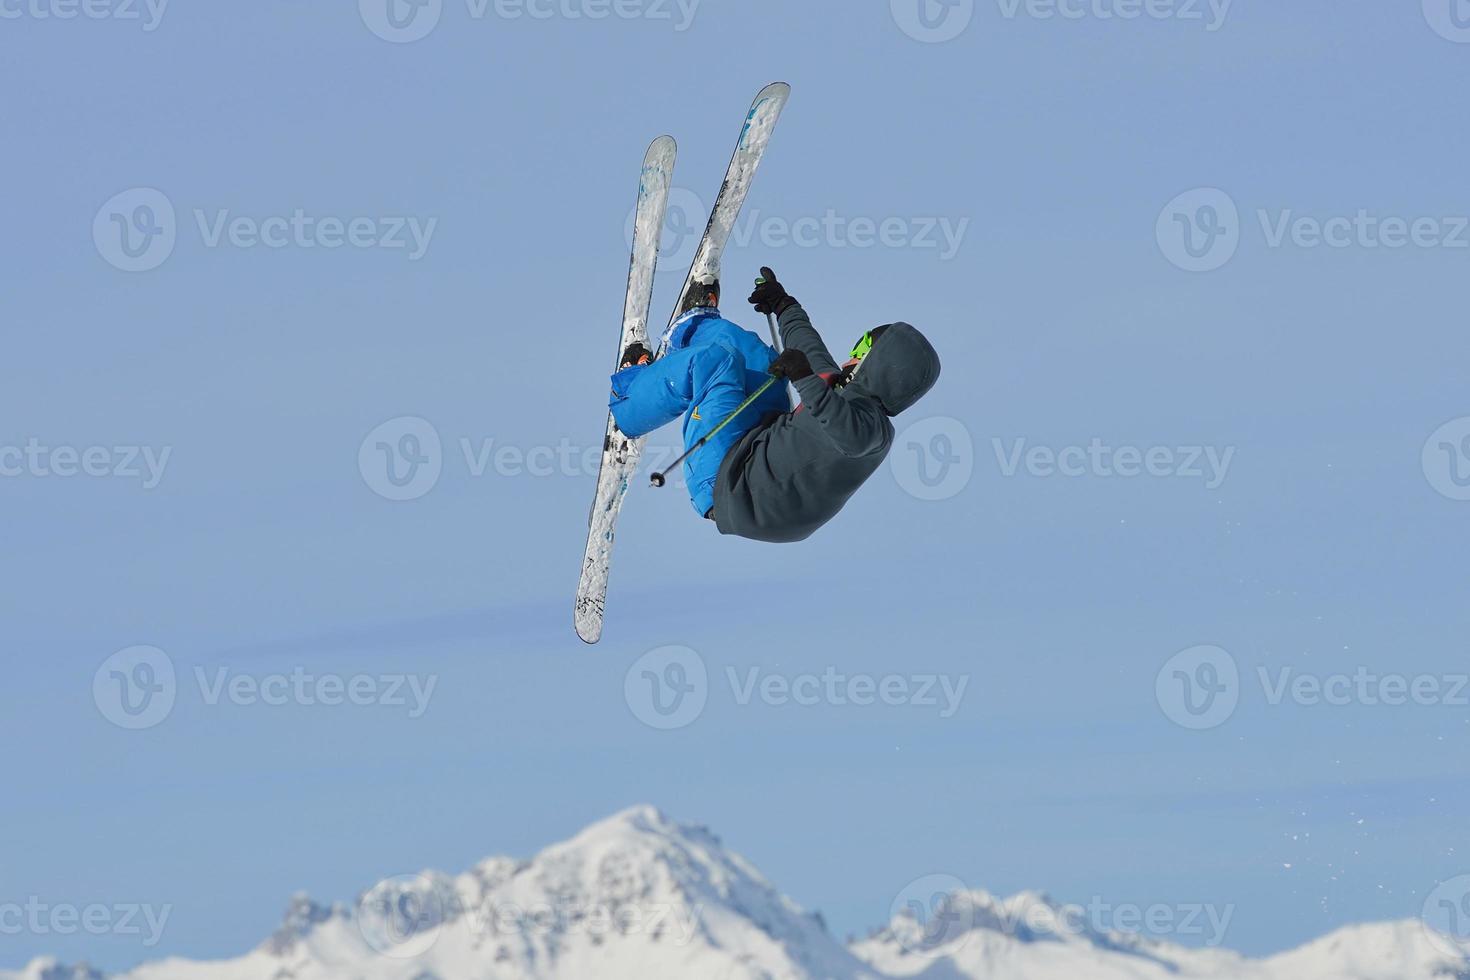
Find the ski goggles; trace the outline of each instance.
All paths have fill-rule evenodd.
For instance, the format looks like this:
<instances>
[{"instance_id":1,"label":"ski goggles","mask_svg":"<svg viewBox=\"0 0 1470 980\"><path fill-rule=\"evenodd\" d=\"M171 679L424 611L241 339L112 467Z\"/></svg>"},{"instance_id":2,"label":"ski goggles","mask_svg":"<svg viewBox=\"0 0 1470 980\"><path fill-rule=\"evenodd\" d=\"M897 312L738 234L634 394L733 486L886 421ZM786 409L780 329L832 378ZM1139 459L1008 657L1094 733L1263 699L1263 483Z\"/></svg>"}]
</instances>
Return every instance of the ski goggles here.
<instances>
[{"instance_id":1,"label":"ski goggles","mask_svg":"<svg viewBox=\"0 0 1470 980\"><path fill-rule=\"evenodd\" d=\"M860 361L865 358L872 348L875 340L873 331L869 331L864 333L850 353L850 360L855 361Z\"/></svg>"}]
</instances>

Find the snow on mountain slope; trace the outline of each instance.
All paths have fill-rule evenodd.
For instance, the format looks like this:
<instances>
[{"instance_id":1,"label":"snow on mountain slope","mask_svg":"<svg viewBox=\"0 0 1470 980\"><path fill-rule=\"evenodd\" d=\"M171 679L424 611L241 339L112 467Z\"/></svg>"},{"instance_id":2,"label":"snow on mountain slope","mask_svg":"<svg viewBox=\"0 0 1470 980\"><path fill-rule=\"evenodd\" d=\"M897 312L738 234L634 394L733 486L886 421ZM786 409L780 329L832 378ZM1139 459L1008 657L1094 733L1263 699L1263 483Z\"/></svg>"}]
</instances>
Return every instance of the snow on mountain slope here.
<instances>
[{"instance_id":1,"label":"snow on mountain slope","mask_svg":"<svg viewBox=\"0 0 1470 980\"><path fill-rule=\"evenodd\" d=\"M385 880L363 895L353 908L318 906L305 897L294 899L282 928L258 949L237 960L209 964L171 960L144 965L116 980L554 980L597 977L612 980L683 980L694 977L722 980L805 980L812 977L865 979L873 974L827 933L819 918L806 914L704 828L677 826L651 807L623 812L526 861L492 858L457 878L433 872ZM72 980L48 960L0 980Z\"/></svg>"},{"instance_id":2,"label":"snow on mountain slope","mask_svg":"<svg viewBox=\"0 0 1470 980\"><path fill-rule=\"evenodd\" d=\"M931 911L917 905L850 949L830 938L819 916L806 913L704 828L676 825L651 807L639 807L614 816L526 861L495 857L456 877L433 872L387 879L366 892L353 907L318 905L303 895L293 899L281 928L258 948L240 959L209 963L167 960L147 964L111 980L702 980L876 980L909 976L921 980L1451 980L1470 980L1470 961L1438 949L1420 923L1408 922L1351 927L1274 958L1251 961L1224 949L1193 949L1094 928L1079 911L1030 892L1003 900L981 892L956 891ZM0 980L109 980L100 973L44 959Z\"/></svg>"},{"instance_id":3,"label":"snow on mountain slope","mask_svg":"<svg viewBox=\"0 0 1470 980\"><path fill-rule=\"evenodd\" d=\"M921 918L910 911L901 912L884 929L853 945L854 953L891 977L952 978L1003 977L1007 980L1050 980L1061 977L1086 977L1090 980L1160 980L1167 977L1244 977L1245 961L1235 953L1219 950L1194 950L1118 933L1103 933L1088 923L1087 918L1036 893L1023 893L1005 900L977 891L954 893Z\"/></svg>"},{"instance_id":4,"label":"snow on mountain slope","mask_svg":"<svg viewBox=\"0 0 1470 980\"><path fill-rule=\"evenodd\" d=\"M983 977L1010 980L1278 980L1470 980L1470 960L1438 948L1421 922L1409 921L1348 927L1292 951L1256 961L1221 948L1188 948L1131 934L1101 930L1090 924L1085 909L1059 904L1031 892L1003 900L979 891L954 893L921 918L907 910L867 939L853 944L852 951L884 975L929 980L978 980Z\"/></svg>"},{"instance_id":5,"label":"snow on mountain slope","mask_svg":"<svg viewBox=\"0 0 1470 980\"><path fill-rule=\"evenodd\" d=\"M1452 956L1433 942L1420 921L1367 924L1343 929L1266 961L1272 977L1325 976L1329 966L1336 971L1330 975L1346 980L1433 977L1437 980L1470 980L1470 958Z\"/></svg>"}]
</instances>

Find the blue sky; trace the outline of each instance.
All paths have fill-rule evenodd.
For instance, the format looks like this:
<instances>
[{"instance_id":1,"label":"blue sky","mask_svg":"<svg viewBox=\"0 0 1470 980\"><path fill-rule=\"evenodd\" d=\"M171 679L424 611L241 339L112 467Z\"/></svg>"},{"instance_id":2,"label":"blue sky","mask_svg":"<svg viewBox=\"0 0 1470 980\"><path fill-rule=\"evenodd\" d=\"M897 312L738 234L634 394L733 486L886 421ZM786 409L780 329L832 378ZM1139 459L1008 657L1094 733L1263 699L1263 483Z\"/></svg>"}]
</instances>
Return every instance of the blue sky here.
<instances>
[{"instance_id":1,"label":"blue sky","mask_svg":"<svg viewBox=\"0 0 1470 980\"><path fill-rule=\"evenodd\" d=\"M445 0L425 37L397 44L369 3L136 6L141 18L58 19L52 0L27 0L0 21L8 125L0 501L7 516L0 571L8 682L1 687L0 903L145 903L175 908L157 949L124 935L6 934L0 966L50 952L116 969L157 955L236 956L269 934L292 891L347 900L380 877L534 850L634 802L711 826L841 934L878 924L910 879L939 872L999 893L1037 887L1069 901L1237 905L1226 944L1253 953L1276 951L1351 921L1415 916L1436 883L1470 872L1465 820L1470 709L1451 690L1465 670L1468 440L1464 91L1470 48L1449 4L1161 4L1155 17L1113 18L1127 3L1046 5L861 3L637 2L596 21L586 0L528 7ZM946 361L942 382L900 425L924 424L828 529L796 548L719 539L675 490L633 489L624 516L603 644L586 649L571 631L571 605L594 474L569 458L598 443L626 271L626 224L643 147L662 131L680 138L677 188L708 205L752 93L775 78L795 89L724 268L732 299L762 263L773 265L838 348L870 326L903 318L925 329ZM740 703L727 678L760 675L966 678L964 700L948 718L925 704ZM436 679L427 708L208 699L213 683L290 676ZM139 644L163 650L178 677L174 707L157 726L133 732L109 722L92 685L105 660ZM705 710L672 732L643 725L624 683L644 655L670 644L694 650L708 674ZM358 462L369 432L423 418L440 440L438 481L416 500L387 500ZM1201 644L1223 649L1236 669L1228 717L1200 731L1177 724L1164 664ZM1285 669L1323 682L1358 674L1436 681L1439 699L1393 706L1355 686L1341 705L1269 696ZM112 215L171 234L173 251L127 258ZM665 317L684 269L668 262L653 313ZM1158 475L1106 475L1155 449ZM1230 458L1217 481L1187 462ZM733 300L726 313L760 331L760 319Z\"/></svg>"}]
</instances>

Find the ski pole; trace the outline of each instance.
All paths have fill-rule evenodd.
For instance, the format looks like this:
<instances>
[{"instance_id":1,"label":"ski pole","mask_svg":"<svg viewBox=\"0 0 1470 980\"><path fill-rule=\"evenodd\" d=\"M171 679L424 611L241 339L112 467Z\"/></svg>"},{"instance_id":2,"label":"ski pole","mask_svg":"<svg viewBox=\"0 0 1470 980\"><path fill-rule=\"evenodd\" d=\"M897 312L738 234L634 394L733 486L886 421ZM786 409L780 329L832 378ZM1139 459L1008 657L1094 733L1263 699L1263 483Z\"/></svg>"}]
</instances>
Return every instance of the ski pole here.
<instances>
[{"instance_id":1,"label":"ski pole","mask_svg":"<svg viewBox=\"0 0 1470 980\"><path fill-rule=\"evenodd\" d=\"M713 429L702 437L682 455L661 472L654 472L650 477L652 487L665 487L668 472L672 471L705 445L710 439L722 430L764 394L779 378L773 375Z\"/></svg>"},{"instance_id":2,"label":"ski pole","mask_svg":"<svg viewBox=\"0 0 1470 980\"><path fill-rule=\"evenodd\" d=\"M783 349L780 340L776 317L774 313L767 313L768 323L772 339L772 345L779 355ZM796 407L796 402L795 393L788 389L788 403L794 411ZM764 280L757 280L758 284Z\"/></svg>"},{"instance_id":3,"label":"ski pole","mask_svg":"<svg viewBox=\"0 0 1470 980\"><path fill-rule=\"evenodd\" d=\"M778 355L784 350L780 338L777 318L774 312L768 312L766 316L771 337L771 345ZM788 388L788 403L794 412L796 406L796 393ZM767 281L763 275L756 278L755 284L758 288Z\"/></svg>"}]
</instances>

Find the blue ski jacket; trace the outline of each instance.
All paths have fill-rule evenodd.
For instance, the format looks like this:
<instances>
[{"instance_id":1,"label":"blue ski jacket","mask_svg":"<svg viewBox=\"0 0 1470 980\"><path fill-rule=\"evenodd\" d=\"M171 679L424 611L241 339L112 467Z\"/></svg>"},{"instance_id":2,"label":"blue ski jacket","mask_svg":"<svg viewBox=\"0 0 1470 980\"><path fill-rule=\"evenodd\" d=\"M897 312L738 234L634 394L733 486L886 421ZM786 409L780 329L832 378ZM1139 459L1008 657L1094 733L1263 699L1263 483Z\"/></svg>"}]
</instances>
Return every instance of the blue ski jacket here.
<instances>
[{"instance_id":1,"label":"blue ski jacket","mask_svg":"<svg viewBox=\"0 0 1470 980\"><path fill-rule=\"evenodd\" d=\"M690 449L708 434L713 438L694 452L683 466L691 501L697 513L707 516L714 506L714 485L724 456L751 428L789 408L784 386L775 385L717 433L713 432L744 399L769 381L769 368L777 353L758 336L721 317L715 308L696 308L672 324L664 353L655 363L622 369L612 377L611 409L620 431L633 438L642 436L683 415L685 447Z\"/></svg>"}]
</instances>

